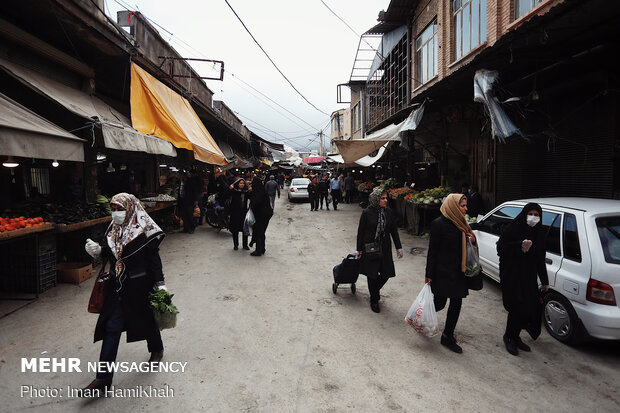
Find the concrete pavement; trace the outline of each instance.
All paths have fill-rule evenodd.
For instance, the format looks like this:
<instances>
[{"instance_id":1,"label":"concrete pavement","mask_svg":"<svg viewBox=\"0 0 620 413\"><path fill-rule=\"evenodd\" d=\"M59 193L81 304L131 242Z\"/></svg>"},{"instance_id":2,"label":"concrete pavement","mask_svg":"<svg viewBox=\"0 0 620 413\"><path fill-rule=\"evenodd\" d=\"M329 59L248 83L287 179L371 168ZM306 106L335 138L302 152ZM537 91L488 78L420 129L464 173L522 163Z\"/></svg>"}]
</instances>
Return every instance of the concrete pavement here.
<instances>
[{"instance_id":1,"label":"concrete pavement","mask_svg":"<svg viewBox=\"0 0 620 413\"><path fill-rule=\"evenodd\" d=\"M173 390L173 397L121 397L86 400L68 396L68 389L86 386L95 375L87 372L45 373L21 372L21 358L44 357L80 358L82 367L97 360L101 343L92 344L96 315L85 312L93 279L78 286L63 284L43 294L39 300L0 320L0 411L129 411L286 412L554 411L561 412L595 411L612 412L620 410L620 353L617 344L594 344L573 348L563 345L544 332L536 342L524 337L533 350L514 358L504 350L502 339L505 317L498 286L489 280L481 292L472 292L464 302L456 333L465 353L456 355L439 344L439 337L425 338L414 332L402 319L423 284L427 242L400 231L406 257L396 261L397 276L383 288L380 315L370 311L365 276L359 279L355 296L343 285L336 296L331 292L333 266L354 249L357 224L361 211L357 205L339 205L339 210L310 212L308 203L289 204L284 195L279 201L267 232L266 256L253 258L246 250L233 251L230 233L201 225L194 234L170 233L160 248L167 284L180 311L178 328L162 331L166 361L188 362L184 373L116 373L114 384L119 389L132 389L139 386ZM123 335L117 361L147 361L148 355L145 342L127 344ZM32 389L62 389L61 397L33 397ZM423 254L409 254L412 247L423 248ZM445 310L438 314L441 326L445 319Z\"/></svg>"}]
</instances>

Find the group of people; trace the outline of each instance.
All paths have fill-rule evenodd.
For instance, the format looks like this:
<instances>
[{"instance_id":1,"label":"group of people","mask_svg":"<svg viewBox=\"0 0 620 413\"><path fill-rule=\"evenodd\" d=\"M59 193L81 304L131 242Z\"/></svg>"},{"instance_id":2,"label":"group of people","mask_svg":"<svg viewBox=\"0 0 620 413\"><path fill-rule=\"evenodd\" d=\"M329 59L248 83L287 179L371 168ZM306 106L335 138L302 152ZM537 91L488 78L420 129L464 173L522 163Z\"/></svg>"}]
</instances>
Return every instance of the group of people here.
<instances>
[{"instance_id":1,"label":"group of people","mask_svg":"<svg viewBox=\"0 0 620 413\"><path fill-rule=\"evenodd\" d=\"M112 281L96 325L94 337L95 341L103 340L99 361L115 362L122 332L127 331L127 342L146 340L151 363L162 361L164 348L160 333L149 304L149 294L153 288L166 289L159 248L165 234L144 209L134 195L120 192L110 200L112 220L102 240L98 242L88 239L84 248L89 255L111 262L110 270ZM549 288L545 262L545 245L546 233L542 225L542 208L538 205L530 202L505 230L498 241L497 249L500 260L500 274L503 302L508 314L505 332L503 338L507 352L517 356L519 351L531 351L530 347L521 340L520 333L524 328L535 340L540 333L540 299L537 278L541 280L543 292ZM470 289L482 288L472 284L472 278L465 276L467 240L476 245L476 238L465 218L468 200L464 194L450 194L443 202L440 216L432 222L425 277L433 292L435 308L440 311L449 303L445 325L440 342L454 352L461 353L463 349L457 344L454 334L463 301ZM380 291L387 281L396 275L392 252L392 240L399 260L404 255L394 215L388 206L387 190L377 188L369 195L369 206L362 212L358 226L356 258L360 259L361 273L367 275L371 310L379 314ZM257 248L251 255L258 256L265 254L265 232L273 212L270 196L262 180L256 175L248 186L243 178L237 178L225 188L230 198L231 227L234 249L239 247L239 232L243 232L243 224L248 210L253 212L255 220L251 237ZM113 371L103 369L84 390L104 389L112 384ZM340 177L334 177L329 183L328 192L339 191ZM249 250L248 235L243 233L243 249Z\"/></svg>"},{"instance_id":2,"label":"group of people","mask_svg":"<svg viewBox=\"0 0 620 413\"><path fill-rule=\"evenodd\" d=\"M326 210L329 210L330 203L334 204L332 209L337 210L338 203L342 203L343 199L343 192L346 188L346 180L342 174L331 177L328 173L313 175L309 176L311 181L307 188L311 207L311 211L315 211L322 210L325 201Z\"/></svg>"},{"instance_id":3,"label":"group of people","mask_svg":"<svg viewBox=\"0 0 620 413\"><path fill-rule=\"evenodd\" d=\"M542 284L540 290L544 292L549 288L545 262L545 251L546 233L542 225L542 209L538 204L530 203L525 206L521 212L505 229L496 245L500 261L500 275L503 304L508 313L505 332L503 338L506 349L511 355L518 355L519 351L531 351L530 347L521 340L520 333L525 329L534 340L541 333L541 305L538 278ZM454 333L460 315L463 299L468 296L469 291L482 289L482 276L466 277L467 247L469 241L478 252L476 238L465 216L468 210L468 199L466 195L455 193L447 196L440 209L441 215L432 222L425 274L425 283L429 283L433 293L435 310L440 312L449 302L445 324L440 343L456 353L463 353L455 338ZM379 314L380 291L389 278L396 276L391 248L392 239L399 259L404 255L394 216L387 204L387 191L377 187L369 196L369 205L361 214L357 234L357 246L356 257L360 259L359 271L367 276L371 310Z\"/></svg>"}]
</instances>

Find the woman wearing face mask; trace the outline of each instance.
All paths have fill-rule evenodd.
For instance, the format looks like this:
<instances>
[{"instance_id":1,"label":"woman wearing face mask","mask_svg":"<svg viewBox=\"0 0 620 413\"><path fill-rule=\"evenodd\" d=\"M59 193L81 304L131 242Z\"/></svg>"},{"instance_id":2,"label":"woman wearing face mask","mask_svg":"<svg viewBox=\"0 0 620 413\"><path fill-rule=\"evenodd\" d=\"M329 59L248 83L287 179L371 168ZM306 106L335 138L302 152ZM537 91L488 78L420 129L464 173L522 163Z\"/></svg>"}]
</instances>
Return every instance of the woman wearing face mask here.
<instances>
[{"instance_id":1,"label":"woman wearing face mask","mask_svg":"<svg viewBox=\"0 0 620 413\"><path fill-rule=\"evenodd\" d=\"M506 329L503 339L508 352L513 355L518 355L519 349L527 352L531 351L530 347L522 341L519 336L522 329L526 329L532 338L536 339L541 331L540 299L537 276L541 282L543 292L548 289L548 278L545 261L546 245L546 232L542 225L542 209L537 203L528 203L521 212L504 230L497 244L497 251L500 259L499 265L503 304L508 313Z\"/></svg>"},{"instance_id":2,"label":"woman wearing face mask","mask_svg":"<svg viewBox=\"0 0 620 413\"><path fill-rule=\"evenodd\" d=\"M159 246L165 235L160 228L145 211L136 196L125 193L120 193L112 197L110 205L112 212L112 222L106 231L102 245L88 239L85 248L87 253L94 258L101 255L104 261L108 260L112 263L110 271L114 278L96 325L94 341L103 340L99 361L106 362L115 362L122 331L127 332L127 342L146 340L148 350L151 354L149 362L160 362L163 356L163 345L160 333L149 304L148 296L154 286L166 290L159 251ZM99 370L95 380L84 389L103 389L111 385L113 372Z\"/></svg>"},{"instance_id":3,"label":"woman wearing face mask","mask_svg":"<svg viewBox=\"0 0 620 413\"><path fill-rule=\"evenodd\" d=\"M397 250L398 259L404 257L395 219L391 210L387 205L387 191L380 188L375 188L369 197L369 206L362 212L358 226L356 258L361 258L360 266L360 272L367 275L367 279L370 296L370 306L373 312L379 313L380 291L388 279L395 276L395 272L390 237L391 236ZM367 251L367 244L374 244L380 246L381 254L375 254Z\"/></svg>"},{"instance_id":4,"label":"woman wearing face mask","mask_svg":"<svg viewBox=\"0 0 620 413\"><path fill-rule=\"evenodd\" d=\"M437 311L443 310L449 298L450 300L444 329L440 343L456 353L462 353L462 348L458 345L454 336L454 331L459 317L463 299L468 295L468 283L465 275L466 265L466 240L470 239L475 245L476 239L465 217L467 210L467 197L462 194L449 194L440 207L441 215L432 222L427 256L426 275L425 282L430 284L434 297L434 304Z\"/></svg>"},{"instance_id":5,"label":"woman wearing face mask","mask_svg":"<svg viewBox=\"0 0 620 413\"><path fill-rule=\"evenodd\" d=\"M248 210L248 199L245 184L245 180L239 177L234 183L230 185L231 194L230 215L230 230L233 238L234 250L238 250L239 244L239 232L243 232L243 227L246 214ZM242 234L243 250L249 250L248 243L248 237L246 234Z\"/></svg>"}]
</instances>

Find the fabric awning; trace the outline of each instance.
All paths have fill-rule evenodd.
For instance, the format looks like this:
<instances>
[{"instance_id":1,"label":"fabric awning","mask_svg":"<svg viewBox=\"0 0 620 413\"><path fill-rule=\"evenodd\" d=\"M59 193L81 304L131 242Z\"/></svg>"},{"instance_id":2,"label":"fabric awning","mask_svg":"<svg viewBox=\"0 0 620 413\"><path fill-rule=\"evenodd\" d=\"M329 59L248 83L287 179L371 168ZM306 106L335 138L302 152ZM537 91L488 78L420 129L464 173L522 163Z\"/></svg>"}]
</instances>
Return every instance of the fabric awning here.
<instances>
[{"instance_id":1,"label":"fabric awning","mask_svg":"<svg viewBox=\"0 0 620 413\"><path fill-rule=\"evenodd\" d=\"M26 108L4 95L0 93L0 155L57 160L84 162L84 153L83 140L71 134L44 118Z\"/></svg>"},{"instance_id":2,"label":"fabric awning","mask_svg":"<svg viewBox=\"0 0 620 413\"><path fill-rule=\"evenodd\" d=\"M216 138L215 141L217 145L229 163L234 158L235 154L235 153L231 146L226 142L221 139Z\"/></svg>"},{"instance_id":3,"label":"fabric awning","mask_svg":"<svg viewBox=\"0 0 620 413\"><path fill-rule=\"evenodd\" d=\"M392 143L396 141L401 141L401 132L417 129L421 121L424 111L424 101L417 109L413 110L405 120L397 124L392 124L367 135L364 139L354 140L339 140L335 141L339 151L346 163L353 162L379 149L388 143Z\"/></svg>"},{"instance_id":4,"label":"fabric awning","mask_svg":"<svg viewBox=\"0 0 620 413\"><path fill-rule=\"evenodd\" d=\"M130 97L132 125L138 131L147 134L154 135L168 141L178 148L193 150L195 159L209 164L222 165L227 164L226 158L188 101L132 62L131 67L131 92Z\"/></svg>"},{"instance_id":5,"label":"fabric awning","mask_svg":"<svg viewBox=\"0 0 620 413\"><path fill-rule=\"evenodd\" d=\"M367 167L372 165L378 161L384 154L386 149L387 149L388 143L387 143L380 147L375 156L365 156L353 162L345 163L344 158L340 155L330 155L329 158L336 162L340 164L344 164L343 167L358 166Z\"/></svg>"},{"instance_id":6,"label":"fabric awning","mask_svg":"<svg viewBox=\"0 0 620 413\"><path fill-rule=\"evenodd\" d=\"M319 163L325 160L327 158L323 156L312 156L310 157L304 157L303 156L302 161L304 164Z\"/></svg>"},{"instance_id":7,"label":"fabric awning","mask_svg":"<svg viewBox=\"0 0 620 413\"><path fill-rule=\"evenodd\" d=\"M162 139L141 133L132 128L130 120L125 116L108 105L100 99L49 78L38 72L29 69L4 59L0 58L0 67L20 82L64 107L72 113L94 122L100 123L104 140L104 144L107 148L130 151L139 151L176 157L176 151L170 143Z\"/></svg>"}]
</instances>

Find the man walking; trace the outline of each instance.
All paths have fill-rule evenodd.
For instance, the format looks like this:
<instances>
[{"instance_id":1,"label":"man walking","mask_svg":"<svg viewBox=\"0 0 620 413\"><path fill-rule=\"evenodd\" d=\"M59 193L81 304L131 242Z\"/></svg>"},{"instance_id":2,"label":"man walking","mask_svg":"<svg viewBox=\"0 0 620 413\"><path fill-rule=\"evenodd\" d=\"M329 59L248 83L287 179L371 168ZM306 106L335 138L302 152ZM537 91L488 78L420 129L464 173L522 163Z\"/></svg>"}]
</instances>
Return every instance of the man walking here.
<instances>
[{"instance_id":1,"label":"man walking","mask_svg":"<svg viewBox=\"0 0 620 413\"><path fill-rule=\"evenodd\" d=\"M354 193L355 189L355 184L354 179L350 171L347 176L344 180L344 188L346 195L346 203L349 204L353 202Z\"/></svg>"},{"instance_id":2,"label":"man walking","mask_svg":"<svg viewBox=\"0 0 620 413\"><path fill-rule=\"evenodd\" d=\"M315 211L318 210L318 181L316 176L310 175L311 182L308 184L307 189L309 196L311 211Z\"/></svg>"},{"instance_id":3,"label":"man walking","mask_svg":"<svg viewBox=\"0 0 620 413\"><path fill-rule=\"evenodd\" d=\"M275 197L277 192L278 200L280 197L280 188L278 182L276 182L274 175L271 175L269 180L265 185L266 194L269 196L270 204L273 211L275 204Z\"/></svg>"},{"instance_id":4,"label":"man walking","mask_svg":"<svg viewBox=\"0 0 620 413\"><path fill-rule=\"evenodd\" d=\"M329 210L328 196L329 194L329 183L326 177L326 175L322 175L321 180L320 180L318 185L319 193L320 205L320 209L323 209L323 201L325 201L326 209Z\"/></svg>"},{"instance_id":5,"label":"man walking","mask_svg":"<svg viewBox=\"0 0 620 413\"><path fill-rule=\"evenodd\" d=\"M331 194L332 198L333 206L334 210L337 210L337 206L341 199L342 188L340 178L335 176L331 179L329 189L329 193Z\"/></svg>"}]
</instances>

